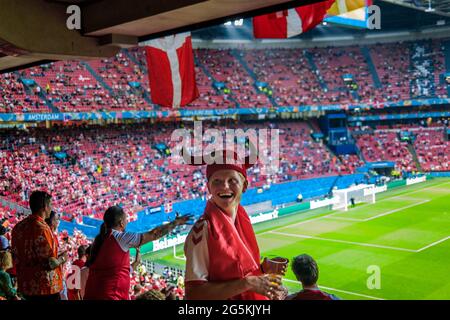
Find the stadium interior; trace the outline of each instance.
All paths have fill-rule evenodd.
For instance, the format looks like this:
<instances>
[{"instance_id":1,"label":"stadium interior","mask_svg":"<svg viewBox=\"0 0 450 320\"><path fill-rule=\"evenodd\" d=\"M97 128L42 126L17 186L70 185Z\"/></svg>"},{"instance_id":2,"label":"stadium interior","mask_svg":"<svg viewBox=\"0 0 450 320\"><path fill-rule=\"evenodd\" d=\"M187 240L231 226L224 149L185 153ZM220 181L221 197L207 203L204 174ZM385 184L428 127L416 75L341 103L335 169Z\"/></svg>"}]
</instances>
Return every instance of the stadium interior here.
<instances>
[{"instance_id":1,"label":"stadium interior","mask_svg":"<svg viewBox=\"0 0 450 320\"><path fill-rule=\"evenodd\" d=\"M174 164L171 157L174 146L172 131L182 128L193 131L195 121L202 121L203 129L278 129L280 157L278 171L265 174L261 163L248 170L249 188L243 195L242 203L255 216L277 211L277 219L256 224L255 229L263 251L275 255L283 253L290 257L309 249L323 267L323 287L347 299L450 299L450 282L444 270L450 268L448 232L449 218L443 211L448 211L450 164L450 1L425 1L375 0L381 11L381 30L375 30L325 21L309 32L287 39L254 40L251 16L281 10L301 1L257 1L250 6L247 1L233 1L237 6L217 7L225 1L189 1L189 6L177 1L168 1L166 7L144 10L147 1L126 1L136 5L135 10L125 10L121 19L108 14L102 19L94 19L105 7L105 1L43 1L48 10L55 13L50 25L68 16L60 9L77 2L83 10L83 31L43 31L29 45L10 28L1 29L16 4L9 0L0 6L0 182L0 224L10 229L28 214L28 201L32 190L46 190L53 195L53 207L60 215L59 236L74 258L78 245L90 243L98 233L106 207L119 204L128 213L129 231L143 232L174 219L176 215L193 214L196 219L202 215L208 195L205 172L199 167ZM165 107L153 102L146 48L153 38L191 30L198 98L179 109ZM159 290L183 273L182 244L191 225L178 228L158 249L156 243L144 248L144 264L151 272L165 274L159 280L147 279L149 288ZM349 256L353 243L366 243L374 256L384 261L391 284L376 292L353 282L333 279L332 272L344 278L346 270L355 274L355 280L367 275L365 265L372 253ZM333 191L366 184L388 189L378 195L371 212L365 203L345 211L332 211L329 206L315 207L333 196ZM436 269L436 279L428 283L429 295L409 289L419 284L420 262L408 279L401 277L401 267L423 253L431 254L433 250L448 256L426 268ZM404 208L417 223L387 220ZM289 272L285 279L290 290L295 281ZM46 32L55 32L55 46L46 37ZM46 18L46 14L36 14L31 24ZM330 244L329 253L313 240ZM425 218L419 214L428 209L434 217ZM29 29L21 37L32 37L36 30ZM355 263L355 267L344 269L344 261ZM143 282L135 273L132 284ZM177 296L182 300L184 293L181 284ZM71 41L78 46L78 50L66 46ZM303 224L330 214L335 216ZM369 223L380 223L370 230ZM120 9L119 1L111 1ZM396 282L403 292L396 291Z\"/></svg>"}]
</instances>

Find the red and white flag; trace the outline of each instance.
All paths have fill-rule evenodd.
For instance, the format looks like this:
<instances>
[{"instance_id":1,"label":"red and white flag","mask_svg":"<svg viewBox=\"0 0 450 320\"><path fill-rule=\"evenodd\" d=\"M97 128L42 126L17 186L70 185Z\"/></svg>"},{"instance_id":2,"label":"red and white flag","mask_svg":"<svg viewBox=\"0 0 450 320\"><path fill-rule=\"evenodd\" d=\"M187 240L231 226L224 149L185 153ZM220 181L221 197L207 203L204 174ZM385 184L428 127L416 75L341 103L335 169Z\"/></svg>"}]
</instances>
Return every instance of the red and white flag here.
<instances>
[{"instance_id":1,"label":"red and white flag","mask_svg":"<svg viewBox=\"0 0 450 320\"><path fill-rule=\"evenodd\" d=\"M199 95L195 80L194 60L190 33L181 33L176 35L151 40L149 46L146 47L148 71L152 100L155 104L167 107L175 107L183 106L196 99Z\"/></svg>"},{"instance_id":2,"label":"red and white flag","mask_svg":"<svg viewBox=\"0 0 450 320\"><path fill-rule=\"evenodd\" d=\"M328 9L329 9L336 0L328 0L312 4L264 15L253 18L254 38L287 38L295 36L305 32L313 28L320 23L324 19Z\"/></svg>"},{"instance_id":3,"label":"red and white flag","mask_svg":"<svg viewBox=\"0 0 450 320\"><path fill-rule=\"evenodd\" d=\"M164 209L165 213L169 213L173 211L172 208L172 203L170 202L164 204Z\"/></svg>"}]
</instances>

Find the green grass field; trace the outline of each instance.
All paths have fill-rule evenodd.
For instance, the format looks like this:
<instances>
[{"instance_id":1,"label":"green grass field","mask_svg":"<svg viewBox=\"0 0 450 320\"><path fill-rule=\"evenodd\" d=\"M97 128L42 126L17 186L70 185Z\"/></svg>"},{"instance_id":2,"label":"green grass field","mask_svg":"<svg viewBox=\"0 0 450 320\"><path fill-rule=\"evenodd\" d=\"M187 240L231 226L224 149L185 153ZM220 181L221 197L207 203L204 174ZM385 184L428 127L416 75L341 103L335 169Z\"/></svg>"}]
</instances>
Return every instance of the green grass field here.
<instances>
[{"instance_id":1,"label":"green grass field","mask_svg":"<svg viewBox=\"0 0 450 320\"><path fill-rule=\"evenodd\" d=\"M290 259L298 254L305 253L309 254L317 260L320 270L319 286L325 291L335 294L344 299L450 299L450 179L436 178L423 183L394 189L378 195L376 204L362 204L346 212L318 209L286 216L277 220L261 223L254 226L262 256L283 256ZM182 246L177 246L177 258L173 254L173 249L165 250L147 255L143 258L168 265L184 268L184 264ZM380 271L380 288L369 289L367 282L372 273L367 273L371 266L377 266ZM295 280L293 273L290 269L285 277L284 282L291 292L299 290L300 286Z\"/></svg>"}]
</instances>

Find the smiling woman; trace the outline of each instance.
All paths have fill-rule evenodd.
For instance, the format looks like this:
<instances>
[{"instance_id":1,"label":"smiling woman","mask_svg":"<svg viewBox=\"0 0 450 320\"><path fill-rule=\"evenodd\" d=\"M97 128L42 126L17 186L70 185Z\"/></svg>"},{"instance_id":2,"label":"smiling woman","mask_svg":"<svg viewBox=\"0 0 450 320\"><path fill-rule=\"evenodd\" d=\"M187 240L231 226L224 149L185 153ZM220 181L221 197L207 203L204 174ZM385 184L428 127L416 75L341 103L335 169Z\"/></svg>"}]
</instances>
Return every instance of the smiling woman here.
<instances>
[{"instance_id":1,"label":"smiling woman","mask_svg":"<svg viewBox=\"0 0 450 320\"><path fill-rule=\"evenodd\" d=\"M242 193L247 187L247 180L242 174L234 170L228 169L223 170L219 170L212 175L208 183L208 189L215 204L227 213L231 217L233 221L235 220L238 207L241 199Z\"/></svg>"},{"instance_id":2,"label":"smiling woman","mask_svg":"<svg viewBox=\"0 0 450 320\"><path fill-rule=\"evenodd\" d=\"M246 169L251 166L245 161L239 161L237 154L229 151L221 151L224 161L220 164L215 163L207 166L206 171L208 190L212 198L207 202L204 214L193 227L186 240L184 249L186 258L186 299L243 300L256 300L279 299L284 298L286 291L281 285L281 278L272 276L284 274L287 265L276 265L266 259L261 266L258 244L248 214L240 203L241 198L248 185ZM233 155L233 162L227 161L229 155Z\"/></svg>"}]
</instances>

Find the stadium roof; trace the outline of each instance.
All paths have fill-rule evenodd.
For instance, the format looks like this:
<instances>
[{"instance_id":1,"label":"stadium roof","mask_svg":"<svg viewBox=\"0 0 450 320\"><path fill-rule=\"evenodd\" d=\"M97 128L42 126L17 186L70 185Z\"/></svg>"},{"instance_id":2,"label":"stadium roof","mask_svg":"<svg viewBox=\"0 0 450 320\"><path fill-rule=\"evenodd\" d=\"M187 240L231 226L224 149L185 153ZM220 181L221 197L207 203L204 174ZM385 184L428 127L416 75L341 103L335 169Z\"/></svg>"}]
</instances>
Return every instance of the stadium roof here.
<instances>
[{"instance_id":1,"label":"stadium roof","mask_svg":"<svg viewBox=\"0 0 450 320\"><path fill-rule=\"evenodd\" d=\"M0 72L10 71L54 60L83 59L93 59L112 56L124 47L136 46L140 42L161 36L189 30L198 30L193 32L194 38L203 39L244 39L253 40L251 22L249 18L244 21L242 28L228 28L222 24L230 19L248 18L257 15L320 1L318 0L257 0L253 1L243 0L166 0L162 1L146 0L9 0L2 0L0 11ZM427 0L373 0L381 9L381 31L375 31L331 26L321 26L297 38L332 37L350 35L363 35L368 33L399 30L418 31L425 27L443 30L450 27L450 0L430 1L432 10L428 10ZM69 30L66 25L69 15L66 11L69 4L78 4L81 9L81 30Z\"/></svg>"},{"instance_id":2,"label":"stadium roof","mask_svg":"<svg viewBox=\"0 0 450 320\"><path fill-rule=\"evenodd\" d=\"M158 1L150 0L23 0L2 0L0 8L0 71L12 70L32 64L39 64L47 60L90 59L112 56L124 47L136 46L141 41L195 28L212 22L216 24L233 15L246 13L251 14L256 12L263 13L316 2L320 0L171 0ZM77 28L73 29L68 27L68 19ZM80 7L68 10L70 4L76 4ZM73 21L80 21L77 26Z\"/></svg>"},{"instance_id":3,"label":"stadium roof","mask_svg":"<svg viewBox=\"0 0 450 320\"><path fill-rule=\"evenodd\" d=\"M434 12L441 15L445 15L450 16L450 0L385 0L391 2L397 4L408 6L412 8L416 8L428 12Z\"/></svg>"},{"instance_id":4,"label":"stadium roof","mask_svg":"<svg viewBox=\"0 0 450 320\"><path fill-rule=\"evenodd\" d=\"M397 0L375 0L374 3L380 7L381 15L381 30L371 30L356 28L352 28L328 24L327 26L319 26L312 30L306 33L292 38L297 39L308 39L324 37L343 36L360 36L365 34L386 32L403 31L417 31L428 28L434 28L436 31L450 27L450 9L446 9L446 13L437 10L433 11L427 11L424 7L419 7L406 3L399 4ZM222 39L238 39L253 40L252 24L251 19L244 19L242 27L226 26L222 24L206 28L193 32L193 37L199 39L205 40ZM439 2L441 10L448 8L441 3L445 1L450 8L450 0L443 0Z\"/></svg>"}]
</instances>

